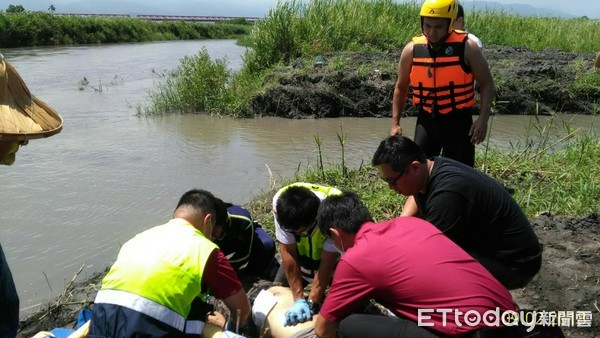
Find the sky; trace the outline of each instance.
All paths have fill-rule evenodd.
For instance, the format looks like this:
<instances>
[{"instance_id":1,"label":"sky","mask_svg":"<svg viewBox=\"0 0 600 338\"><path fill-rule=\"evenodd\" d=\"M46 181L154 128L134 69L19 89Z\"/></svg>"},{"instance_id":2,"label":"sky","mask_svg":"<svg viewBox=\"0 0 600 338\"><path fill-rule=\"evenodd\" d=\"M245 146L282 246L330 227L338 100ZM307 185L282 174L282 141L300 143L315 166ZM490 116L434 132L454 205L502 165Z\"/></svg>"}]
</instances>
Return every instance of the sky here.
<instances>
[{"instance_id":1,"label":"sky","mask_svg":"<svg viewBox=\"0 0 600 338\"><path fill-rule=\"evenodd\" d=\"M199 11L205 10L216 11L223 14L210 13L206 15L215 15L229 16L228 12L237 11L248 16L263 16L267 13L269 8L276 4L278 0L171 0L167 1L161 0L114 0L114 3L126 3L137 4L141 10L163 10L167 8L193 8L193 12L189 15L205 15ZM527 5L538 8L544 8L558 11L575 16L585 16L596 19L600 19L600 0L490 0L487 2L495 2L504 5ZM0 0L0 9L4 9L10 4L22 4L27 10L47 10L51 3L57 8L57 12L60 12L60 8L66 8L71 4L78 4L80 8L88 8L104 3L108 6L109 0ZM473 2L478 3L486 2L482 0L462 0L463 6ZM162 13L138 13L142 14L164 14ZM400 2L409 0L395 0ZM82 7L83 3L88 7Z\"/></svg>"}]
</instances>

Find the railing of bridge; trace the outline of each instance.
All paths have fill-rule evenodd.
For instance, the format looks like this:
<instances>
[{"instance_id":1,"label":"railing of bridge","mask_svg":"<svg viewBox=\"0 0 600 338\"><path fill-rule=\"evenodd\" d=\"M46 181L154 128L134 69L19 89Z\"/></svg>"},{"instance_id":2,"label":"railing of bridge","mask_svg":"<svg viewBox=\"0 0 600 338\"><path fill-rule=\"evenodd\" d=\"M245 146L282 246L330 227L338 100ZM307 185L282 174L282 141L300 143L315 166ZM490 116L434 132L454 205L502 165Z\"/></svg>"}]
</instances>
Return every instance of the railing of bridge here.
<instances>
[{"instance_id":1,"label":"railing of bridge","mask_svg":"<svg viewBox=\"0 0 600 338\"><path fill-rule=\"evenodd\" d=\"M172 15L141 15L119 14L102 14L80 13L54 13L54 15L68 16L91 17L123 18L134 18L152 21L174 21L197 22L214 22L227 21L235 19L243 19L249 22L254 22L260 19L259 17L246 17L224 16L194 16Z\"/></svg>"}]
</instances>

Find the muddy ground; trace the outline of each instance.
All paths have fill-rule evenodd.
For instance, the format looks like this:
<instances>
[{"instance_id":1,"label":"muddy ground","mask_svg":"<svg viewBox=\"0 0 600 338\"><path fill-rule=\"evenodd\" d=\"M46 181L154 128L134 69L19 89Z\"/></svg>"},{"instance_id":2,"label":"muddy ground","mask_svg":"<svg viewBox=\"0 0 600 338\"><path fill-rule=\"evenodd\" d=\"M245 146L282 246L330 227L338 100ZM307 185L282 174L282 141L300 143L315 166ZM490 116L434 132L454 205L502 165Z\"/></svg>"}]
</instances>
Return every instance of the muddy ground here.
<instances>
[{"instance_id":1,"label":"muddy ground","mask_svg":"<svg viewBox=\"0 0 600 338\"><path fill-rule=\"evenodd\" d=\"M304 118L350 116L389 116L399 51L382 54L352 53L341 55L324 55L324 65L315 64L314 59L297 59L288 66L272 72L265 81L267 89L253 99L248 110L248 115L276 116L292 118ZM592 314L591 327L577 327L577 321L563 328L568 338L600 337L600 216L595 214L576 218L544 214L532 219L532 223L544 247L544 256L542 270L527 287L513 292L516 302L523 308L578 314ZM593 75L593 53L564 53L553 49L537 52L518 47L485 46L485 53L496 82L498 103L494 112L501 114L523 114L561 112L583 114L597 113L600 100L600 83L575 87L577 77ZM30 337L38 331L72 325L81 309L91 305L104 273L100 273L87 281L77 281L57 300L21 323L20 337ZM408 101L406 114L413 115L415 111Z\"/></svg>"},{"instance_id":2,"label":"muddy ground","mask_svg":"<svg viewBox=\"0 0 600 338\"><path fill-rule=\"evenodd\" d=\"M387 53L348 53L324 56L322 65L312 58L294 60L290 65L271 72L265 80L265 90L254 97L246 111L247 116L275 116L291 118L308 118L349 116L358 117L381 117L390 116L393 92L397 71L397 66L400 50ZM600 81L594 69L594 53L567 53L554 49L532 51L524 47L486 46L484 52L496 84L496 105L494 111L499 114L549 114L553 112L584 114L599 113L600 93ZM404 113L409 116L417 113L412 105L410 91Z\"/></svg>"},{"instance_id":3,"label":"muddy ground","mask_svg":"<svg viewBox=\"0 0 600 338\"><path fill-rule=\"evenodd\" d=\"M550 311L580 314L586 312L592 315L592 321L589 327L578 327L578 322L563 327L566 337L577 338L600 337L600 261L600 216L595 214L584 217L574 218L544 214L532 219L532 223L544 247L543 265L541 271L526 288L513 291L513 296L520 308ZM22 322L18 337L29 337L41 330L47 330L57 327L68 327L76 320L78 312L83 308L91 306L103 274L99 273L89 280L76 283L62 296L43 310Z\"/></svg>"}]
</instances>

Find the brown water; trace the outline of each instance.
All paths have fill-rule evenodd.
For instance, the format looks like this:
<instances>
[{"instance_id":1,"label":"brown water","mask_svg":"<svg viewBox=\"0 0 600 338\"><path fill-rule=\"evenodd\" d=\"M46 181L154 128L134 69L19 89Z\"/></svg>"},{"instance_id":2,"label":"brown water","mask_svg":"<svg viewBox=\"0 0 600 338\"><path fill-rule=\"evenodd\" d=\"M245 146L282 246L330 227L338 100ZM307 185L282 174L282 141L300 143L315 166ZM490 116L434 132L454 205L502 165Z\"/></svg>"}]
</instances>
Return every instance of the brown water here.
<instances>
[{"instance_id":1,"label":"brown water","mask_svg":"<svg viewBox=\"0 0 600 338\"><path fill-rule=\"evenodd\" d=\"M299 165L316 164L315 134L322 139L324 161L330 163L339 161L341 153L337 133L346 135L346 160L353 166L369 162L373 151L389 130L389 119L351 118L313 120L294 120L270 118L240 120L201 116L177 116L153 118L134 118L135 106L144 103L157 78L153 71L160 72L175 68L182 56L195 54L204 46L213 58L227 58L232 69L240 68L242 48L227 40L210 40L45 48L32 48L3 50L4 55L15 66L33 93L56 109L66 120L61 134L42 140L35 140L19 150L14 166L0 168L0 241L9 260L21 300L22 316L26 316L61 293L66 283L85 264L81 278L112 264L121 245L139 231L167 221L180 195L191 188L207 189L226 200L242 204L269 187L270 171L278 181L294 174ZM522 116L494 116L490 144L497 146L506 146L522 137L531 118ZM595 118L587 116L559 116L575 127L599 129ZM80 91L77 84L85 77L94 86L103 88L102 92L89 89ZM405 134L411 138L415 119L407 118L402 121Z\"/></svg>"}]
</instances>

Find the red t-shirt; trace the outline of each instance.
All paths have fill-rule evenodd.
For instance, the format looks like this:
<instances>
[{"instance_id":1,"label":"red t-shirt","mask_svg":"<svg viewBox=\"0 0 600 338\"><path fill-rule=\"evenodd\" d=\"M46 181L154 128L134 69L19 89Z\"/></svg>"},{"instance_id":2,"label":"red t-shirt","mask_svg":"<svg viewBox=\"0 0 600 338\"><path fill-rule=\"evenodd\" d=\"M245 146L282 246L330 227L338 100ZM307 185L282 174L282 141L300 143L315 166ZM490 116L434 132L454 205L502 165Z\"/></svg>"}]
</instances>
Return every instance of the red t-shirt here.
<instances>
[{"instance_id":1,"label":"red t-shirt","mask_svg":"<svg viewBox=\"0 0 600 338\"><path fill-rule=\"evenodd\" d=\"M208 260L203 273L202 280L203 284L210 288L211 294L217 298L223 300L237 293L242 287L237 275L225 255L219 250L213 250Z\"/></svg>"},{"instance_id":2,"label":"red t-shirt","mask_svg":"<svg viewBox=\"0 0 600 338\"><path fill-rule=\"evenodd\" d=\"M422 311L421 322L426 328L448 335L460 335L487 326L482 319L477 326L470 326L463 316L466 312L472 310L481 315L487 311L499 309L499 315L505 310L518 310L509 291L496 280L484 267L428 222L412 217L400 217L395 219L377 224L370 222L363 224L356 237L354 246L343 254L334 274L333 283L320 312L325 319L337 322L364 304L370 299L374 299L401 317L407 318L419 323L419 310ZM471 312L470 319L476 313ZM490 323L492 317L487 317Z\"/></svg>"}]
</instances>

